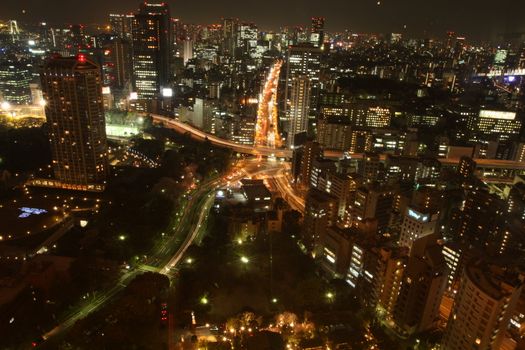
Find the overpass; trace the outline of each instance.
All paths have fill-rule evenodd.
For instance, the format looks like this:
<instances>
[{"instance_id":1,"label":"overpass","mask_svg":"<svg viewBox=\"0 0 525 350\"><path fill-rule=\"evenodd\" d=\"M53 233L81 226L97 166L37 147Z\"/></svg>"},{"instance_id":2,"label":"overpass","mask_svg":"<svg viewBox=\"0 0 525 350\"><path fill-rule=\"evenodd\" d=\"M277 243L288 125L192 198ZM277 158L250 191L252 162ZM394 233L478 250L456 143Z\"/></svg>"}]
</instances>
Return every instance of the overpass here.
<instances>
[{"instance_id":1,"label":"overpass","mask_svg":"<svg viewBox=\"0 0 525 350\"><path fill-rule=\"evenodd\" d=\"M201 140L207 140L216 146L227 148L239 153L248 154L256 156L273 157L291 159L293 151L287 149L262 146L243 145L232 142L204 132L188 124L175 119L159 115L152 115L153 121L166 127L181 133L189 133L194 139ZM487 159L475 159L477 170L483 173L497 173L497 176L512 178L516 173L525 174L525 162L520 162L509 160ZM455 167L459 164L460 158L439 158L438 160L443 167ZM327 158L337 159L343 156L343 151L324 150L324 156ZM363 159L363 153L348 154L353 159ZM386 160L386 154L382 154L380 158L381 162Z\"/></svg>"},{"instance_id":2,"label":"overpass","mask_svg":"<svg viewBox=\"0 0 525 350\"><path fill-rule=\"evenodd\" d=\"M178 120L159 115L152 114L152 118L155 123L162 124L164 127L169 128L182 133L189 133L194 139L201 140L207 140L216 146L227 148L239 153L248 154L256 156L262 156L292 159L292 151L287 149L274 148L265 146L255 146L238 144L228 140L223 139L211 134L206 133L186 123L184 123Z\"/></svg>"}]
</instances>

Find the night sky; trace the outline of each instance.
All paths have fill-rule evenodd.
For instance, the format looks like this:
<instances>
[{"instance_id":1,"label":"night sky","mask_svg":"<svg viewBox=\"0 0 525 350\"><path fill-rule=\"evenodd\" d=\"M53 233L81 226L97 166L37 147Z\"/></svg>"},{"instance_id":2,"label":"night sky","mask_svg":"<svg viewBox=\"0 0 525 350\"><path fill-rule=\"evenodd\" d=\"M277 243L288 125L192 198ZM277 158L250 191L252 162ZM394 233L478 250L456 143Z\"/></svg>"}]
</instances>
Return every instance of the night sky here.
<instances>
[{"instance_id":1,"label":"night sky","mask_svg":"<svg viewBox=\"0 0 525 350\"><path fill-rule=\"evenodd\" d=\"M427 33L438 36L450 29L474 39L489 39L498 33L507 32L525 31L525 0L381 0L381 5L377 5L377 0L189 0L170 1L172 16L189 23L215 23L221 17L237 17L243 20L256 22L261 29L276 29L283 25L293 25L306 24L311 16L325 16L327 30L337 30L350 29L357 32L403 32L403 26L407 25L406 34L423 36ZM138 8L138 1L128 0L0 0L0 19L10 19L45 20L52 23L83 23L104 22L110 12L129 12ZM26 9L26 14L22 15L22 9Z\"/></svg>"}]
</instances>

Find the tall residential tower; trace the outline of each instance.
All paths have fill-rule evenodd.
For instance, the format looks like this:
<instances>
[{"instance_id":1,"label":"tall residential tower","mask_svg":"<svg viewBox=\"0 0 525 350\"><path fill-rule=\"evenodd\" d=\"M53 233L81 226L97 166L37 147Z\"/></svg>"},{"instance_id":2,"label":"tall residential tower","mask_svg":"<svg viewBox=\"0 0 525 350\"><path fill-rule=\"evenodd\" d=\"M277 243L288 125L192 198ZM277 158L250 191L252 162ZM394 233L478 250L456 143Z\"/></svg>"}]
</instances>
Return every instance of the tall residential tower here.
<instances>
[{"instance_id":1,"label":"tall residential tower","mask_svg":"<svg viewBox=\"0 0 525 350\"><path fill-rule=\"evenodd\" d=\"M104 110L102 95L102 83L100 73L100 67L82 55L75 57L52 57L46 62L41 73L42 90L46 101L46 116L49 127L49 135L52 152L52 161L55 178L62 188L78 190L101 190L104 186L108 169Z\"/></svg>"}]
</instances>

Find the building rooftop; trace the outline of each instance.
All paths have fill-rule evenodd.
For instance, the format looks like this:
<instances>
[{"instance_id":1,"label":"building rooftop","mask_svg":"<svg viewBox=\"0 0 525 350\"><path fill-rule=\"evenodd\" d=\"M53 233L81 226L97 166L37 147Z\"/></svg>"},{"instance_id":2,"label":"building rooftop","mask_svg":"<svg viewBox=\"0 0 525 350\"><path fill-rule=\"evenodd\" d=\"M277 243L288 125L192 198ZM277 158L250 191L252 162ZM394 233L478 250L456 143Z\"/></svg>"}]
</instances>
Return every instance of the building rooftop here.
<instances>
[{"instance_id":1,"label":"building rooftop","mask_svg":"<svg viewBox=\"0 0 525 350\"><path fill-rule=\"evenodd\" d=\"M511 273L505 269L495 265L489 265L480 259L475 261L467 266L465 271L469 279L482 291L494 300L499 300L509 294L509 290L517 287L524 282L515 274Z\"/></svg>"},{"instance_id":2,"label":"building rooftop","mask_svg":"<svg viewBox=\"0 0 525 350\"><path fill-rule=\"evenodd\" d=\"M271 193L261 180L252 180L248 181L240 180L243 184L241 188L246 198L250 201L269 201L272 197ZM251 182L256 181L258 182Z\"/></svg>"}]
</instances>

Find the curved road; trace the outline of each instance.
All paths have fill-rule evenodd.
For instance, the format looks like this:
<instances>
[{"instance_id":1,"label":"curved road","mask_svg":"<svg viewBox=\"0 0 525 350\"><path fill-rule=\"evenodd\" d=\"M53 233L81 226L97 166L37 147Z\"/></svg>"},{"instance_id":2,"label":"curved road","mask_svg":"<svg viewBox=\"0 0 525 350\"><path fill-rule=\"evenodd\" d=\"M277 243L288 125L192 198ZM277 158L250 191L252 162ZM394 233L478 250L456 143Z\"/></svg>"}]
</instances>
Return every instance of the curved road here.
<instances>
[{"instance_id":1,"label":"curved road","mask_svg":"<svg viewBox=\"0 0 525 350\"><path fill-rule=\"evenodd\" d=\"M233 177L214 179L203 183L192 193L182 212L180 221L176 221L169 236L154 247L148 258L150 265L140 265L129 270L119 278L114 286L97 294L89 301L70 314L57 326L43 335L44 341L59 334L68 329L81 319L100 308L126 287L136 276L144 271L155 271L166 274L182 260L186 251L198 236L212 206L214 198L215 189L231 182L235 182L243 178L260 174L276 172L282 169L285 163L265 163L264 167L254 160L241 161L243 172Z\"/></svg>"}]
</instances>

